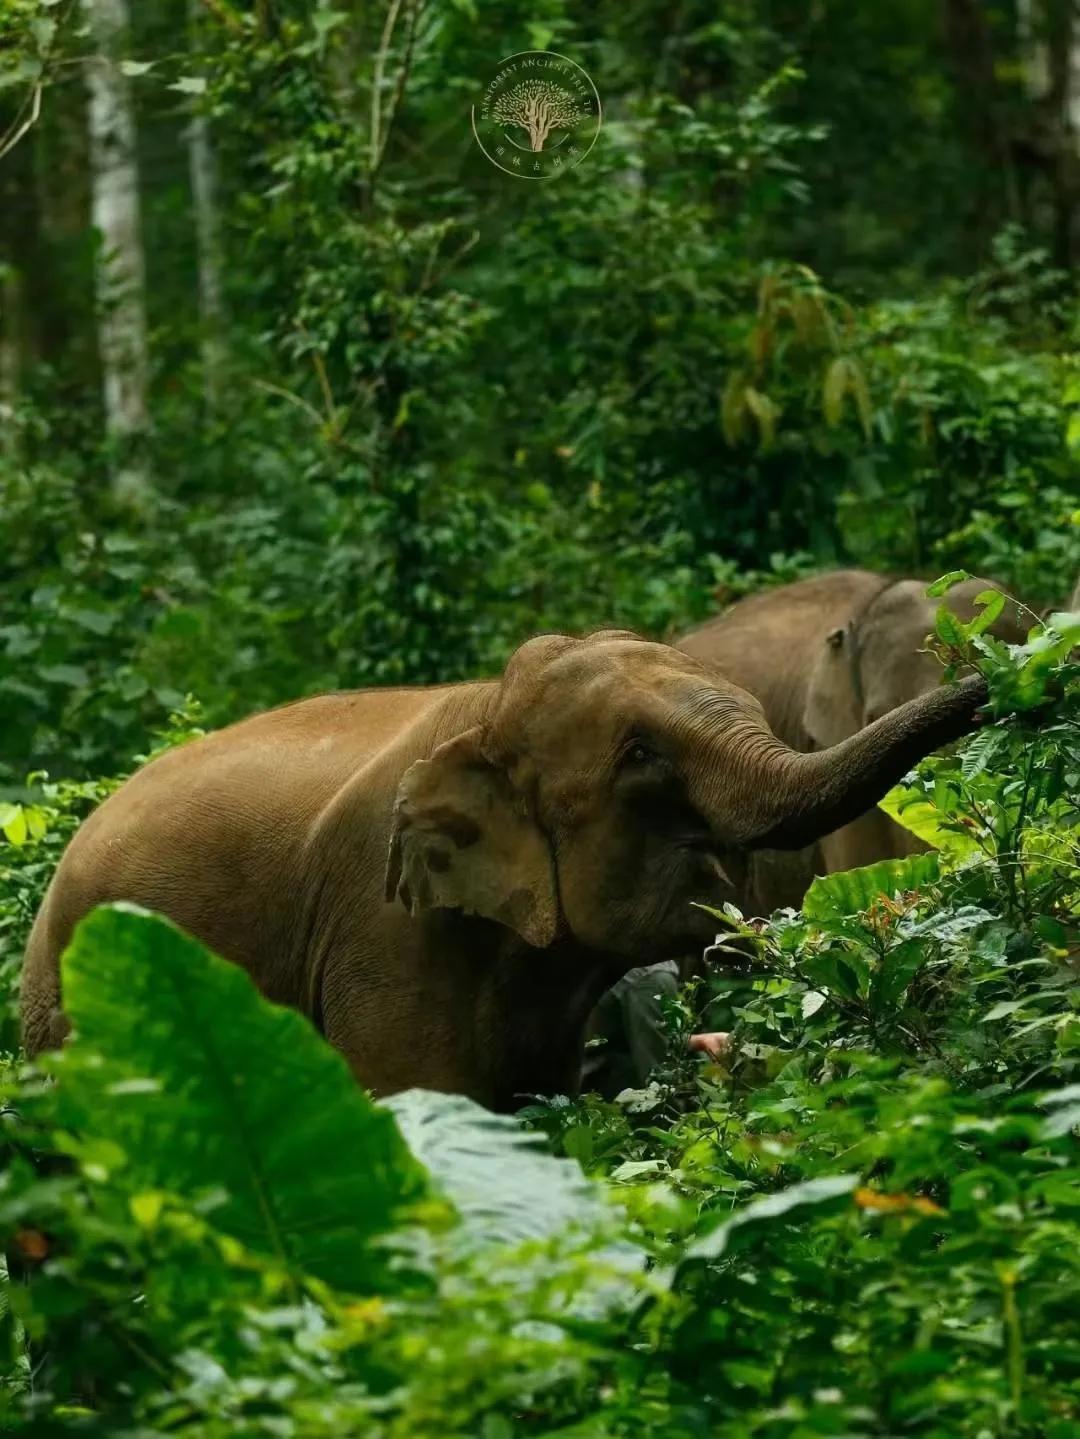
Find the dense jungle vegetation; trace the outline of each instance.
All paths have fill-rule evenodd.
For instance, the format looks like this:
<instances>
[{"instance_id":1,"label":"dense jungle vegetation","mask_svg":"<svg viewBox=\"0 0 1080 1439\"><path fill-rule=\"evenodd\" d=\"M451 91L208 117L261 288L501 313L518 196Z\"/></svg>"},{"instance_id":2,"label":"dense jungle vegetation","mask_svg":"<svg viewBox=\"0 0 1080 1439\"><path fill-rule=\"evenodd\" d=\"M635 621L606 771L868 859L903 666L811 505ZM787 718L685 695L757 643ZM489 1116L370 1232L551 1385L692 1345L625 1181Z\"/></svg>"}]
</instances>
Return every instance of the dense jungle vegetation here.
<instances>
[{"instance_id":1,"label":"dense jungle vegetation","mask_svg":"<svg viewBox=\"0 0 1080 1439\"><path fill-rule=\"evenodd\" d=\"M645 1436L1080 1436L1080 619L1061 617L1080 570L1080 20L1069 0L589 0L152 0L0 0L0 1048L5 1056L0 1216L10 1271L0 1301L0 1417L14 1433L120 1436ZM974 661L991 683L988 719L958 753L925 761L886 802L933 851L816 881L801 912L716 918L741 948L669 1005L670 1057L648 1086L611 1101L536 1095L522 1123L419 1090L375 1105L303 1018L261 1000L246 976L153 915L103 908L83 924L63 964L76 1042L34 1068L18 1056L17 986L22 947L46 882L75 825L146 755L266 706L322 690L490 675L529 633L615 625L667 637L740 595L842 563L917 575L988 574L1031 606L1032 638L1014 649L940 618L942 659ZM468 111L501 58L528 47L570 54L593 77L605 105L601 137L581 166L542 185L502 175L475 146ZM111 102L130 117L126 239L106 254L101 113ZM728 1062L704 1065L683 1044L703 1024L733 1032Z\"/></svg>"}]
</instances>

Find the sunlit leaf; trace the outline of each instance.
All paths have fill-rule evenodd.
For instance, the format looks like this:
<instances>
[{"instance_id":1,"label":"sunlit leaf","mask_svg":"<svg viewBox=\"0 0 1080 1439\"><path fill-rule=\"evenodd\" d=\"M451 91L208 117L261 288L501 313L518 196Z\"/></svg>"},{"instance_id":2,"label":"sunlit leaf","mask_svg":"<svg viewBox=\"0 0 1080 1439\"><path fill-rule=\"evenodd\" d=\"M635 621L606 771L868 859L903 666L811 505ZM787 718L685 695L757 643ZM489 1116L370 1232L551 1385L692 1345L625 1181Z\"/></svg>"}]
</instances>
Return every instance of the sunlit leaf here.
<instances>
[{"instance_id":1,"label":"sunlit leaf","mask_svg":"<svg viewBox=\"0 0 1080 1439\"><path fill-rule=\"evenodd\" d=\"M683 1257L683 1261L721 1258L734 1235L740 1229L781 1219L801 1209L846 1201L860 1182L858 1174L844 1174L811 1179L752 1201L730 1219L689 1246Z\"/></svg>"},{"instance_id":2,"label":"sunlit leaf","mask_svg":"<svg viewBox=\"0 0 1080 1439\"><path fill-rule=\"evenodd\" d=\"M825 922L863 914L882 896L890 897L922 888L935 882L940 876L939 856L931 852L894 859L883 860L874 864L815 878L804 899L803 912L811 919Z\"/></svg>"},{"instance_id":3,"label":"sunlit leaf","mask_svg":"<svg viewBox=\"0 0 1080 1439\"><path fill-rule=\"evenodd\" d=\"M973 577L967 570L953 570L940 577L927 586L926 593L929 598L940 598L956 585Z\"/></svg>"}]
</instances>

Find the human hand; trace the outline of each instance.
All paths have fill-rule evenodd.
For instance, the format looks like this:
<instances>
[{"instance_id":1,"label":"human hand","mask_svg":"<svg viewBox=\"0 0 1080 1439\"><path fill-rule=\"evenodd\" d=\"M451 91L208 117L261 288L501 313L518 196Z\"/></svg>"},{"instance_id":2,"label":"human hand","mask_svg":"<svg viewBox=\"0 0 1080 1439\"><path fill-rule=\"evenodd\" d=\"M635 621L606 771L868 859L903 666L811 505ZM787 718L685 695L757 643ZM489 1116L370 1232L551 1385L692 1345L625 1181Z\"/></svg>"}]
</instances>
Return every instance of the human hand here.
<instances>
[{"instance_id":1,"label":"human hand","mask_svg":"<svg viewBox=\"0 0 1080 1439\"><path fill-rule=\"evenodd\" d=\"M688 1048L693 1052L703 1054L715 1061L719 1061L726 1057L730 1049L731 1037L728 1032L709 1032L691 1035L688 1040Z\"/></svg>"}]
</instances>

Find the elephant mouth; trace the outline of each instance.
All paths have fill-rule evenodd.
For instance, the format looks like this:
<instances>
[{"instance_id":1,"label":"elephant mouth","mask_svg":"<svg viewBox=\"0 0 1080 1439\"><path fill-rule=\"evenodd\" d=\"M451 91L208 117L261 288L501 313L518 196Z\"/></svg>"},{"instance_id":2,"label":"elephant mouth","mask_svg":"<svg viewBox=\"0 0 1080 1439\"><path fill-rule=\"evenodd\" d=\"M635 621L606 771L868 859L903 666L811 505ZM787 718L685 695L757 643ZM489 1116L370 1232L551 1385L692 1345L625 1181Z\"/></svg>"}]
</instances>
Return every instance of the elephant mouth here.
<instances>
[{"instance_id":1,"label":"elephant mouth","mask_svg":"<svg viewBox=\"0 0 1080 1439\"><path fill-rule=\"evenodd\" d=\"M715 840L710 835L693 835L679 841L679 847L697 857L711 878L715 878L726 891L734 891L735 887L732 877L722 858Z\"/></svg>"}]
</instances>

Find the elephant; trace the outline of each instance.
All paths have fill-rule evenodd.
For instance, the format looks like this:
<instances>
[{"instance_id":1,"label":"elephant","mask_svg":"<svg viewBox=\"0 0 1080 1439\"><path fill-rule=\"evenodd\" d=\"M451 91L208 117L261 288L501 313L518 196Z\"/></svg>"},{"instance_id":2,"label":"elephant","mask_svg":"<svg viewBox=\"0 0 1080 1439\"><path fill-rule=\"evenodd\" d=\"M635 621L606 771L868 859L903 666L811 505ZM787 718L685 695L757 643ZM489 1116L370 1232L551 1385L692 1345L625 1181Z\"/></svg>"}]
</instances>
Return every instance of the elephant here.
<instances>
[{"instance_id":1,"label":"elephant","mask_svg":"<svg viewBox=\"0 0 1080 1439\"><path fill-rule=\"evenodd\" d=\"M977 725L987 689L978 677L926 694L827 750L800 754L772 735L759 701L689 655L623 630L580 637L539 635L516 649L500 678L452 685L339 692L286 704L166 752L135 773L82 824L63 855L28 939L22 996L23 1042L30 1056L66 1038L58 962L77 921L99 902L128 901L161 913L248 973L269 1000L299 1009L342 1052L358 1081L378 1096L415 1086L461 1093L494 1110L513 1110L525 1094L577 1092L587 1020L601 994L633 966L699 952L714 937L715 920L693 904L740 900L752 851L804 846L862 813L919 758Z\"/></svg>"},{"instance_id":2,"label":"elephant","mask_svg":"<svg viewBox=\"0 0 1080 1439\"><path fill-rule=\"evenodd\" d=\"M673 641L675 647L718 671L759 698L774 734L800 752L831 747L940 684L943 668L924 643L933 630L938 601L926 597L927 580L881 576L861 569L833 571L752 596ZM757 856L752 889L757 906L766 911L785 905L799 906L814 873L830 873L917 851L924 846L875 807L799 855ZM974 598L993 583L973 578L954 586L942 601L965 622L979 612ZM1018 603L1008 602L990 632L1006 642L1022 643L1027 634Z\"/></svg>"}]
</instances>

